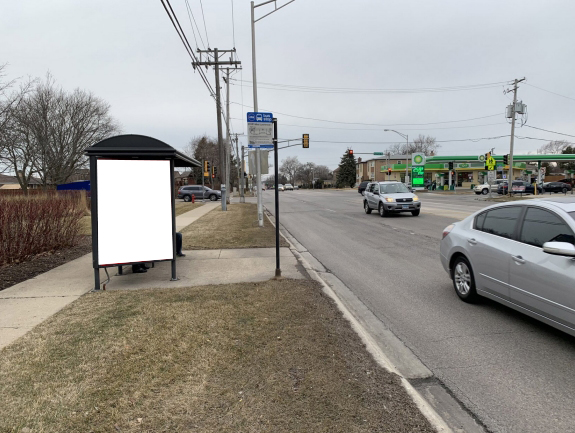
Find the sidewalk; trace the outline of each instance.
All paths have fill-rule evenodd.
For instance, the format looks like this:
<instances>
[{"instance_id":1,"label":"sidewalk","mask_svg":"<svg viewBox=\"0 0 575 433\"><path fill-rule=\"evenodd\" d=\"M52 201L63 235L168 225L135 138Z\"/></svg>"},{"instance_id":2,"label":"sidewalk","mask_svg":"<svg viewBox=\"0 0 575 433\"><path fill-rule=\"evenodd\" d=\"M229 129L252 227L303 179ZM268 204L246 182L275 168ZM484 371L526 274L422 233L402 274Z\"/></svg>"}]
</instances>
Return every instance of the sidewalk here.
<instances>
[{"instance_id":1,"label":"sidewalk","mask_svg":"<svg viewBox=\"0 0 575 433\"><path fill-rule=\"evenodd\" d=\"M111 279L107 286L108 290L125 289L185 287L213 284L223 284L241 282L257 282L269 280L275 276L275 248L252 248L254 249L185 251L186 257L178 259L177 266L178 281L170 281L171 271L170 262L159 262L145 274L132 274L129 266L124 267L124 275L118 277L116 268L108 268ZM92 291L94 282L91 253L0 292L0 349L8 345L57 312L86 293ZM290 278L304 278L303 272L294 256L287 247L280 250L282 276ZM190 224L217 207L222 205L218 202L212 202L176 217L176 227L178 231ZM102 282L106 281L106 275L103 268L100 272Z\"/></svg>"}]
</instances>

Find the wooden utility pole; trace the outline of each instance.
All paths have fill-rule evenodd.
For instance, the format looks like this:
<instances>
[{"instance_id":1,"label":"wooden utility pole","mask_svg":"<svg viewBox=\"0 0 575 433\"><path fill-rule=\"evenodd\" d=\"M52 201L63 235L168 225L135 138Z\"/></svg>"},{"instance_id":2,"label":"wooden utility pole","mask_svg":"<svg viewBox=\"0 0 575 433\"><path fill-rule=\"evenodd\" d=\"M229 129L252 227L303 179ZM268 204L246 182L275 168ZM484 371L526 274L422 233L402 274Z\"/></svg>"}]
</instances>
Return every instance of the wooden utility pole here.
<instances>
[{"instance_id":1,"label":"wooden utility pole","mask_svg":"<svg viewBox=\"0 0 575 433\"><path fill-rule=\"evenodd\" d=\"M219 81L220 77L220 67L224 65L232 66L236 69L242 63L239 61L234 61L231 56L228 61L221 61L220 58L224 53L235 53L235 48L231 50L220 50L216 49L198 50L197 51L200 55L200 60L192 62L193 68L204 66L207 68L209 66L214 66L215 72L216 101L217 117L218 140L218 144L220 159L220 172L219 176L221 184L225 185L227 169L226 158L226 154L223 142L223 137L221 117L222 109L220 91L220 85ZM222 210L226 210L226 200L222 200ZM206 56L206 61L202 60L202 55ZM226 188L226 194L229 195L230 191Z\"/></svg>"}]
</instances>

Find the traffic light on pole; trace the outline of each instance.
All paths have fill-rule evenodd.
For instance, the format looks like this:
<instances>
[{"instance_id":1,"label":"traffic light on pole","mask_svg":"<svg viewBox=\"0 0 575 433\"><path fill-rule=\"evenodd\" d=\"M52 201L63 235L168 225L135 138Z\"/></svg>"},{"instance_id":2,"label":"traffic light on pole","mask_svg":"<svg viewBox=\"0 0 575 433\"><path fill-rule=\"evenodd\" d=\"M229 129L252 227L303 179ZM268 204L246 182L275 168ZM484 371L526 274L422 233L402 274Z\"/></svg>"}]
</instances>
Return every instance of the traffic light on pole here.
<instances>
[{"instance_id":1,"label":"traffic light on pole","mask_svg":"<svg viewBox=\"0 0 575 433\"><path fill-rule=\"evenodd\" d=\"M210 170L210 162L206 160L204 162L204 176L209 176Z\"/></svg>"},{"instance_id":2,"label":"traffic light on pole","mask_svg":"<svg viewBox=\"0 0 575 433\"><path fill-rule=\"evenodd\" d=\"M309 134L303 134L302 139L302 147L305 148L309 148Z\"/></svg>"},{"instance_id":3,"label":"traffic light on pole","mask_svg":"<svg viewBox=\"0 0 575 433\"><path fill-rule=\"evenodd\" d=\"M454 164L453 162L449 162L449 170L452 170L454 168Z\"/></svg>"},{"instance_id":4,"label":"traffic light on pole","mask_svg":"<svg viewBox=\"0 0 575 433\"><path fill-rule=\"evenodd\" d=\"M507 154L503 156L503 161L504 165L508 165L509 163L509 154Z\"/></svg>"},{"instance_id":5,"label":"traffic light on pole","mask_svg":"<svg viewBox=\"0 0 575 433\"><path fill-rule=\"evenodd\" d=\"M392 172L392 169L390 168L388 168L388 176L390 176Z\"/></svg>"},{"instance_id":6,"label":"traffic light on pole","mask_svg":"<svg viewBox=\"0 0 575 433\"><path fill-rule=\"evenodd\" d=\"M216 178L215 177L217 174L217 166L213 166L212 178Z\"/></svg>"},{"instance_id":7,"label":"traffic light on pole","mask_svg":"<svg viewBox=\"0 0 575 433\"><path fill-rule=\"evenodd\" d=\"M353 158L353 149L348 149L348 156L349 158Z\"/></svg>"}]
</instances>

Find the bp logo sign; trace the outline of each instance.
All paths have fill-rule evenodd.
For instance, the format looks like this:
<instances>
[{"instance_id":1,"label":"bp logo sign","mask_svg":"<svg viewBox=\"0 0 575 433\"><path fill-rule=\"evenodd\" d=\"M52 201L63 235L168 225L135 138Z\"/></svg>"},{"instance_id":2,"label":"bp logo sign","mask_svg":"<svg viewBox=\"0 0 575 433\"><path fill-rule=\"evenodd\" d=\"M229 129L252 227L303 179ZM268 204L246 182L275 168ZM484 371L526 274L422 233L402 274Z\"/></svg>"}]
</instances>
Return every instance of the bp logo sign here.
<instances>
[{"instance_id":1,"label":"bp logo sign","mask_svg":"<svg viewBox=\"0 0 575 433\"><path fill-rule=\"evenodd\" d=\"M420 166L425 165L425 155L422 153L417 153L412 155L412 165L416 166Z\"/></svg>"},{"instance_id":2,"label":"bp logo sign","mask_svg":"<svg viewBox=\"0 0 575 433\"><path fill-rule=\"evenodd\" d=\"M485 155L479 155L478 158L479 161L484 162L485 160Z\"/></svg>"}]
</instances>

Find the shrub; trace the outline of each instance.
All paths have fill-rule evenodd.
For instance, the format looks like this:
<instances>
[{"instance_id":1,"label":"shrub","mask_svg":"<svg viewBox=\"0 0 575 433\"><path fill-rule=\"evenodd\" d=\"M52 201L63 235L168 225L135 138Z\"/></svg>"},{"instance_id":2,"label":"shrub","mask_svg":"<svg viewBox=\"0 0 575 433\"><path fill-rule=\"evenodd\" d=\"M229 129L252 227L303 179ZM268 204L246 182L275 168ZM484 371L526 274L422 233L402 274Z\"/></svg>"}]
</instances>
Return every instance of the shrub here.
<instances>
[{"instance_id":1,"label":"shrub","mask_svg":"<svg viewBox=\"0 0 575 433\"><path fill-rule=\"evenodd\" d=\"M42 194L22 195L0 194L0 266L25 260L34 255L76 245L81 218L84 214L85 209L80 200L80 193L76 191L61 193L54 191L49 191Z\"/></svg>"}]
</instances>

